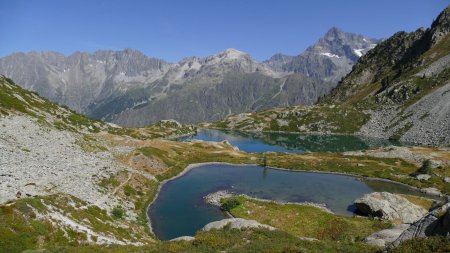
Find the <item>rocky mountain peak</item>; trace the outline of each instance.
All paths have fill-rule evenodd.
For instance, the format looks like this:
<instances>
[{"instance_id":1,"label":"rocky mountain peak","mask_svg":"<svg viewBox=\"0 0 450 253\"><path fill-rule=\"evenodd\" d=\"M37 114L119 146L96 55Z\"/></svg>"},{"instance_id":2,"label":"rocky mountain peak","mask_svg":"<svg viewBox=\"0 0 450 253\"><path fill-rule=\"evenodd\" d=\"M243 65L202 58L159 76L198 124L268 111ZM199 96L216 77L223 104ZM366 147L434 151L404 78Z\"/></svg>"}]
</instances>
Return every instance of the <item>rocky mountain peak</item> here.
<instances>
[{"instance_id":1,"label":"rocky mountain peak","mask_svg":"<svg viewBox=\"0 0 450 253\"><path fill-rule=\"evenodd\" d=\"M309 47L301 54L297 56L290 56L279 54L274 55L271 59L264 62L273 68L280 71L300 73L312 78L336 84L342 77L349 73L353 65L357 62L360 57L376 46L379 40L352 33L345 32L341 29L337 27L332 27L315 44Z\"/></svg>"},{"instance_id":2,"label":"rocky mountain peak","mask_svg":"<svg viewBox=\"0 0 450 253\"><path fill-rule=\"evenodd\" d=\"M331 41L335 40L342 37L345 37L346 33L341 29L337 27L333 27L329 29L323 38L323 39Z\"/></svg>"},{"instance_id":3,"label":"rocky mountain peak","mask_svg":"<svg viewBox=\"0 0 450 253\"><path fill-rule=\"evenodd\" d=\"M224 51L216 55L220 58L232 60L236 59L240 59L244 57L251 57L246 53L233 48L229 48Z\"/></svg>"},{"instance_id":4,"label":"rocky mountain peak","mask_svg":"<svg viewBox=\"0 0 450 253\"><path fill-rule=\"evenodd\" d=\"M431 41L433 45L436 44L450 32L450 4L449 6L441 12L431 26L431 31L432 35Z\"/></svg>"}]
</instances>

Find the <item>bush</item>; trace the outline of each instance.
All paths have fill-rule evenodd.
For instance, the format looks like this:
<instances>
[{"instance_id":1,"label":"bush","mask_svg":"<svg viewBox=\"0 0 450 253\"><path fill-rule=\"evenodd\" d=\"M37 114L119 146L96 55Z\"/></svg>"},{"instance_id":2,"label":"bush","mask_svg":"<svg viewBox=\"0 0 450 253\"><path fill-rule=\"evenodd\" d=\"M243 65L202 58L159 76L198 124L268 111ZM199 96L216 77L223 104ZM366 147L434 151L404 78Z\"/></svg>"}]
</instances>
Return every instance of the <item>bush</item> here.
<instances>
[{"instance_id":1,"label":"bush","mask_svg":"<svg viewBox=\"0 0 450 253\"><path fill-rule=\"evenodd\" d=\"M122 207L118 206L117 206L115 207L114 207L112 211L112 215L116 218L120 219L124 217L125 215L125 211Z\"/></svg>"},{"instance_id":2,"label":"bush","mask_svg":"<svg viewBox=\"0 0 450 253\"><path fill-rule=\"evenodd\" d=\"M124 188L124 194L127 196L135 195L136 194L136 190L132 187L130 185L126 185Z\"/></svg>"},{"instance_id":3,"label":"bush","mask_svg":"<svg viewBox=\"0 0 450 253\"><path fill-rule=\"evenodd\" d=\"M418 169L417 173L420 174L430 174L431 172L432 167L431 166L431 162L428 158L427 160L423 161L422 166Z\"/></svg>"},{"instance_id":4,"label":"bush","mask_svg":"<svg viewBox=\"0 0 450 253\"><path fill-rule=\"evenodd\" d=\"M234 208L240 205L241 203L236 199L226 199L221 205L221 210L228 212Z\"/></svg>"}]
</instances>

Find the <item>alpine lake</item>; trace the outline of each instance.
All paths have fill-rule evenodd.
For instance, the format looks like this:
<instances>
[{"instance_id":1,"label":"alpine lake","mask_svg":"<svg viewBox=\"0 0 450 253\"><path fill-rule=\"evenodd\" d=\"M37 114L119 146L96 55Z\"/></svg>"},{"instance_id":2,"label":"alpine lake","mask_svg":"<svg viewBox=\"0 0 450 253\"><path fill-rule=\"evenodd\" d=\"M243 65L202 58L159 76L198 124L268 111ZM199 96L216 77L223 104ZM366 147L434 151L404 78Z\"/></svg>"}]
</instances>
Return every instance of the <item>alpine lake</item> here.
<instances>
[{"instance_id":1,"label":"alpine lake","mask_svg":"<svg viewBox=\"0 0 450 253\"><path fill-rule=\"evenodd\" d=\"M204 197L210 193L223 190L238 194L242 194L261 199L285 202L310 202L324 204L336 214L352 216L355 210L354 200L368 193L379 191L423 196L420 192L404 185L392 182L343 175L323 173L287 171L252 165L205 164L193 168L181 176L168 181L162 186L158 195L148 211L153 231L160 240L168 240L181 236L188 235L192 236L205 225L210 222L228 218L227 214L223 212L217 207L205 202ZM208 141L222 141L226 140L232 145L246 152L286 152L293 153L316 152L340 152L365 149L400 144L378 139L359 138L355 136L337 135L310 135L283 133L248 133L207 129L203 129L193 136L180 138L179 141L201 140Z\"/></svg>"}]
</instances>

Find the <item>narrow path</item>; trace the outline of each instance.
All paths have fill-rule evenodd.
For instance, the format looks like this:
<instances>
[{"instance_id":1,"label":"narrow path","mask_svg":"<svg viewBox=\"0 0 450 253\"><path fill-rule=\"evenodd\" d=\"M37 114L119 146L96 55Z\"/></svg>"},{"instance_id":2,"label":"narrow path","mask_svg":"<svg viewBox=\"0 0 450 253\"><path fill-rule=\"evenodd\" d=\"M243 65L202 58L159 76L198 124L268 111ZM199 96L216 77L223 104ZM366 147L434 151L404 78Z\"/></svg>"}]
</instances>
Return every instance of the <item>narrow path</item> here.
<instances>
[{"instance_id":1,"label":"narrow path","mask_svg":"<svg viewBox=\"0 0 450 253\"><path fill-rule=\"evenodd\" d=\"M133 172L129 171L129 175L127 179L118 186L115 188L114 189L109 195L113 195L114 196L120 188L121 188L130 181L133 176Z\"/></svg>"},{"instance_id":2,"label":"narrow path","mask_svg":"<svg viewBox=\"0 0 450 253\"><path fill-rule=\"evenodd\" d=\"M120 188L121 188L127 183L130 181L133 175L133 172L129 171L129 175L127 179L119 185L112 190L113 191L109 193L104 196L95 202L86 206L95 205L100 206L100 204L104 203L110 196L114 196Z\"/></svg>"}]
</instances>

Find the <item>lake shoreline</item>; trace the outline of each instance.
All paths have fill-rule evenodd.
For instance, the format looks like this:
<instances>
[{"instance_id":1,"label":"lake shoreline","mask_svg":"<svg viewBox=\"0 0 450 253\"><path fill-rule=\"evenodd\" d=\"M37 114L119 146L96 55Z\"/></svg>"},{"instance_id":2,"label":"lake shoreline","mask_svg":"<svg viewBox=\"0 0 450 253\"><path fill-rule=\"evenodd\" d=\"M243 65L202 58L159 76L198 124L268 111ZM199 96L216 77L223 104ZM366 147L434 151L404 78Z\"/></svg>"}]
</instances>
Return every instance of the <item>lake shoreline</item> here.
<instances>
[{"instance_id":1,"label":"lake shoreline","mask_svg":"<svg viewBox=\"0 0 450 253\"><path fill-rule=\"evenodd\" d=\"M224 131L231 131L245 133L252 133L256 134L261 133L261 134L266 133L277 133L297 135L320 136L348 136L357 137L362 139L373 138L373 137L359 133L342 133L324 132L316 131L300 132L284 131L266 130L262 131L250 130L234 129L215 127L202 127L197 130L206 129L210 129ZM438 148L441 146L426 145L422 145L419 143L415 143L401 142L407 147L433 147ZM391 141L389 142L395 141L388 138L375 138L384 141Z\"/></svg>"},{"instance_id":2,"label":"lake shoreline","mask_svg":"<svg viewBox=\"0 0 450 253\"><path fill-rule=\"evenodd\" d=\"M235 164L223 162L207 162L205 163L196 163L190 164L183 169L179 174L171 178L161 181L159 185L156 193L153 199L148 206L146 210L146 214L148 221L148 226L151 234L155 236L156 238L156 235L153 230L152 226L151 217L149 216L149 212L150 208L154 203L158 197L160 193L163 186L167 183L183 176L193 169L197 168L198 167L209 165L221 165L242 166L260 166L256 164Z\"/></svg>"},{"instance_id":3,"label":"lake shoreline","mask_svg":"<svg viewBox=\"0 0 450 253\"><path fill-rule=\"evenodd\" d=\"M204 163L196 163L190 164L183 169L179 174L171 178L161 181L158 187L157 192L153 199L148 206L146 210L146 213L148 221L148 226L151 234L157 237L153 230L151 218L149 214L149 210L154 203L158 197L160 193L163 186L167 183L183 176L193 169L203 166L212 165L218 165L239 166L243 167L245 166L249 166L267 168L275 170L294 172L312 173L319 174L327 174L336 175L347 176L359 179L378 181L393 183L407 187L410 189L421 192L421 189L404 183L388 179L372 177L368 177L360 175L353 174L341 172L326 171L308 170L295 170L270 166L264 167L258 164L244 164L242 163L236 164L225 162L206 162ZM265 201L270 201L269 199ZM301 204L301 202L298 203Z\"/></svg>"}]
</instances>

